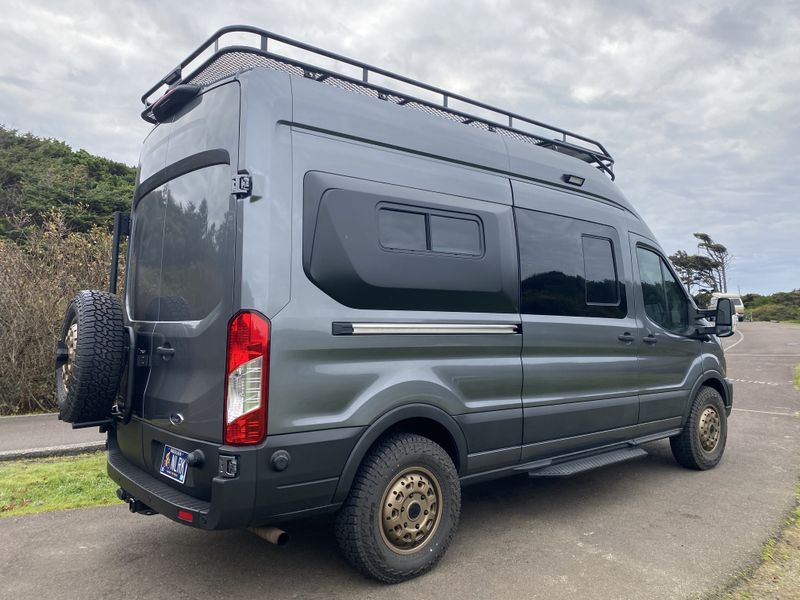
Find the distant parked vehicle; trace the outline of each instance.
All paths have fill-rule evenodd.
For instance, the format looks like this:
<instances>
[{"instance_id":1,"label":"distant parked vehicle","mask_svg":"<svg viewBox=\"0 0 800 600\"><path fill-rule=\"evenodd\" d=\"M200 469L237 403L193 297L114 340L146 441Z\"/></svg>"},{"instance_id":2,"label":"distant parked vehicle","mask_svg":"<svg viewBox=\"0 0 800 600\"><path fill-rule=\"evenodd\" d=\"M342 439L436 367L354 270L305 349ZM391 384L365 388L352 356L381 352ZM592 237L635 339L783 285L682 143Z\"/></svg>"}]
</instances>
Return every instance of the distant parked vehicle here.
<instances>
[{"instance_id":1,"label":"distant parked vehicle","mask_svg":"<svg viewBox=\"0 0 800 600\"><path fill-rule=\"evenodd\" d=\"M726 298L730 299L735 311L736 317L738 322L742 322L744 320L745 310L743 302L739 294L714 292L709 304L709 309L714 310L716 309L718 298Z\"/></svg>"}]
</instances>

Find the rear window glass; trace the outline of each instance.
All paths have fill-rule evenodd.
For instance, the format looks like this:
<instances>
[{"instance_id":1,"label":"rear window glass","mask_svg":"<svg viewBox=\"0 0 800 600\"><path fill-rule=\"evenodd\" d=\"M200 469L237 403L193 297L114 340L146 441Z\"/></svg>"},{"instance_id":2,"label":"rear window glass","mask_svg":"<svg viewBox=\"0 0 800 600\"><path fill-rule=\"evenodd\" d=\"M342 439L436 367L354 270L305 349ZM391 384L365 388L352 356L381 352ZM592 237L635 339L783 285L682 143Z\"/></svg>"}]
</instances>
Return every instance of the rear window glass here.
<instances>
[{"instance_id":1,"label":"rear window glass","mask_svg":"<svg viewBox=\"0 0 800 600\"><path fill-rule=\"evenodd\" d=\"M163 234L165 214L165 205L163 200L164 190L163 186L154 190L142 198L136 206L135 219L131 245L132 254L130 259L128 293L133 304L132 318L136 320L156 320L158 315L158 303L153 301L159 296Z\"/></svg>"},{"instance_id":2,"label":"rear window glass","mask_svg":"<svg viewBox=\"0 0 800 600\"><path fill-rule=\"evenodd\" d=\"M204 319L222 300L229 280L234 242L233 214L230 204L230 166L215 165L178 177L144 197L137 205L134 213L133 250L131 273L133 288L133 320L182 321Z\"/></svg>"}]
</instances>

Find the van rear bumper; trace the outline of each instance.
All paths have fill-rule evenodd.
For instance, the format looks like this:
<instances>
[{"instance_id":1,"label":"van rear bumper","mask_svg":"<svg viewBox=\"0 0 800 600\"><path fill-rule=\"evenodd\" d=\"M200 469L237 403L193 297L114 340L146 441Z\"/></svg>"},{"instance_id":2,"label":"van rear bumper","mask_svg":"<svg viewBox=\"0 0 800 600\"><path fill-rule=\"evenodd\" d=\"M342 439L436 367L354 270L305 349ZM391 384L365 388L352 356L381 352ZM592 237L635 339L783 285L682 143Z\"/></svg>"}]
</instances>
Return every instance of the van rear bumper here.
<instances>
[{"instance_id":1,"label":"van rear bumper","mask_svg":"<svg viewBox=\"0 0 800 600\"><path fill-rule=\"evenodd\" d=\"M228 479L216 478L212 484L214 503L202 500L180 491L153 477L126 459L116 444L114 438L109 436L107 469L109 477L113 480L126 492L158 513L178 522L203 529L220 529L246 526L252 514L254 481L245 479ZM187 513L191 515L191 523L186 517ZM178 518L179 511L184 518Z\"/></svg>"},{"instance_id":2,"label":"van rear bumper","mask_svg":"<svg viewBox=\"0 0 800 600\"><path fill-rule=\"evenodd\" d=\"M363 430L360 426L269 436L262 445L249 448L205 445L204 452L215 468L219 454L235 454L239 474L231 479L220 475L210 478L210 493L198 498L165 481L126 458L117 441L117 431L109 431L107 471L110 477L129 495L161 514L179 523L203 529L226 529L265 525L335 510L340 504L332 501L344 466ZM198 443L163 432L165 442L192 449ZM290 454L290 465L277 470L270 461L277 451Z\"/></svg>"}]
</instances>

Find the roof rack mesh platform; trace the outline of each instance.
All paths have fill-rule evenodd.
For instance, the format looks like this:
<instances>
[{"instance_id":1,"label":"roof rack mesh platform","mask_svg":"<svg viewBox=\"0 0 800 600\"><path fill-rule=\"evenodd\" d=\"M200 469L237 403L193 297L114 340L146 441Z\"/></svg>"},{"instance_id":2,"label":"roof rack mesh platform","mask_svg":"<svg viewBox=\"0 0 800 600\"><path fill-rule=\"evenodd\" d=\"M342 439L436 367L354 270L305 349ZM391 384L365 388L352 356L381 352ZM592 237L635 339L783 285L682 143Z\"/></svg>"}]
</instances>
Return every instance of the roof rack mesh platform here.
<instances>
[{"instance_id":1,"label":"roof rack mesh platform","mask_svg":"<svg viewBox=\"0 0 800 600\"><path fill-rule=\"evenodd\" d=\"M208 85L237 73L256 67L263 67L278 70L419 111L468 126L474 127L569 155L594 165L614 180L613 158L601 143L587 137L432 86L259 28L238 25L221 28L143 95L141 100L145 106L142 116L147 122L156 123L151 98L163 88L171 89L182 84ZM222 38L236 37L239 42L244 35L249 45L221 45ZM286 55L290 53L326 62L327 68ZM536 131L527 131L521 127L534 127Z\"/></svg>"}]
</instances>

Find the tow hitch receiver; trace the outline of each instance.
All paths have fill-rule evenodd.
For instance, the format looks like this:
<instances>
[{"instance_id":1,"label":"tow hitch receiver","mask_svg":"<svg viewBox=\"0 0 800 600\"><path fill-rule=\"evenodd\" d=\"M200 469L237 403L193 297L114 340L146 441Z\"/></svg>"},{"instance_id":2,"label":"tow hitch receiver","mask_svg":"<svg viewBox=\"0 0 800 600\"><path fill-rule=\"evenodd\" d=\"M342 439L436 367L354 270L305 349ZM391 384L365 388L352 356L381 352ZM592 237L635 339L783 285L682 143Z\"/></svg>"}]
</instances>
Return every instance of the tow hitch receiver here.
<instances>
[{"instance_id":1,"label":"tow hitch receiver","mask_svg":"<svg viewBox=\"0 0 800 600\"><path fill-rule=\"evenodd\" d=\"M157 512L139 500L136 499L121 488L118 488L116 492L117 497L124 502L126 502L131 513L141 514L148 516L157 514Z\"/></svg>"}]
</instances>

